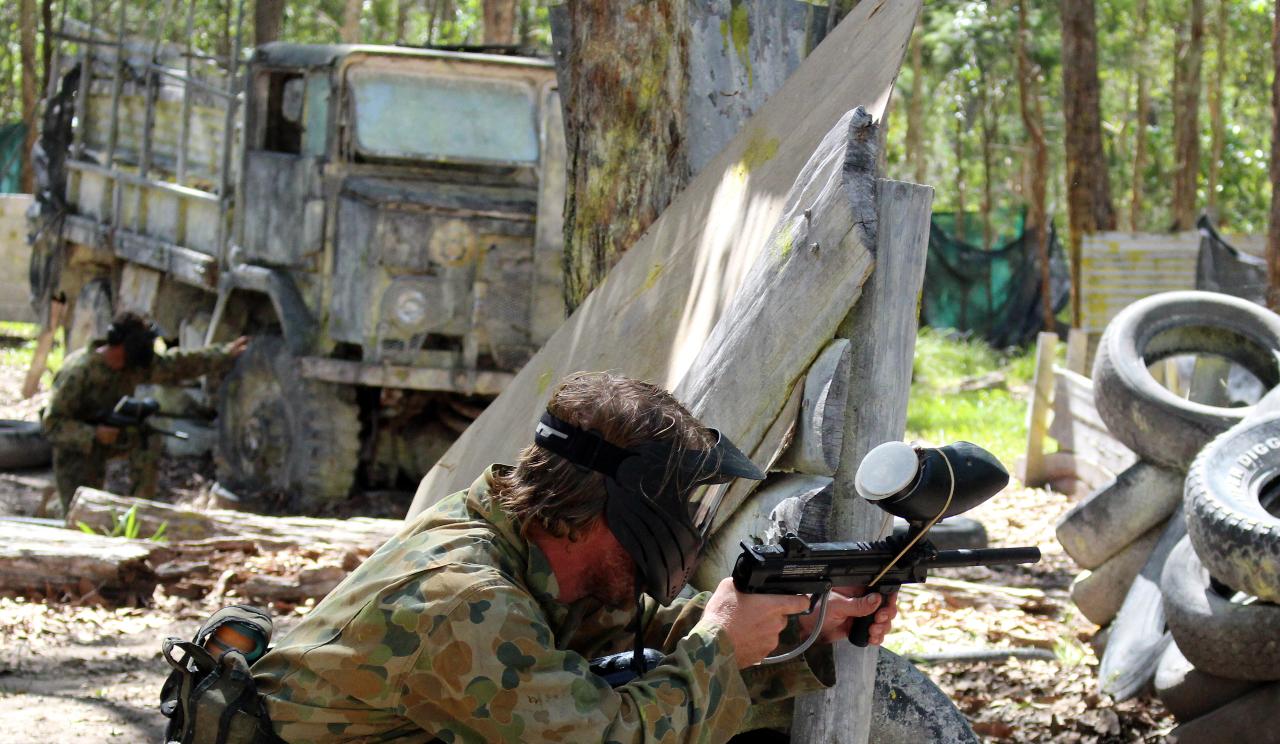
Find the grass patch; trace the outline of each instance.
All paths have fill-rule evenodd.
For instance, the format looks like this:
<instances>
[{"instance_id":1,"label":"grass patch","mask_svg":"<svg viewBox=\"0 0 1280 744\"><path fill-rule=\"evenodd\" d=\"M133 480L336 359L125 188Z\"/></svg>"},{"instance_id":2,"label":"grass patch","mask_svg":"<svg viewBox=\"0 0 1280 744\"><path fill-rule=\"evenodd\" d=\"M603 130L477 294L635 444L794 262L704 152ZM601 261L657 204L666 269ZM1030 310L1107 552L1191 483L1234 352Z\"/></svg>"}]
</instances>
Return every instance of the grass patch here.
<instances>
[{"instance_id":1,"label":"grass patch","mask_svg":"<svg viewBox=\"0 0 1280 744\"><path fill-rule=\"evenodd\" d=\"M37 324L8 321L0 321L0 364L7 368L28 369L34 356L40 328ZM64 333L58 332L55 337L55 342L50 350L46 364L46 370L42 379L44 389L48 389L52 382L52 377L62 366L65 353Z\"/></svg>"},{"instance_id":2,"label":"grass patch","mask_svg":"<svg viewBox=\"0 0 1280 744\"><path fill-rule=\"evenodd\" d=\"M981 340L964 339L945 331L922 327L917 337L907 421L907 438L924 440L938 445L965 439L990 450L1011 471L1015 459L1025 454L1027 402L1035 364L1034 348L1003 351L993 349ZM964 383L993 373L1003 374L1003 384L984 389L965 391L955 390Z\"/></svg>"}]
</instances>

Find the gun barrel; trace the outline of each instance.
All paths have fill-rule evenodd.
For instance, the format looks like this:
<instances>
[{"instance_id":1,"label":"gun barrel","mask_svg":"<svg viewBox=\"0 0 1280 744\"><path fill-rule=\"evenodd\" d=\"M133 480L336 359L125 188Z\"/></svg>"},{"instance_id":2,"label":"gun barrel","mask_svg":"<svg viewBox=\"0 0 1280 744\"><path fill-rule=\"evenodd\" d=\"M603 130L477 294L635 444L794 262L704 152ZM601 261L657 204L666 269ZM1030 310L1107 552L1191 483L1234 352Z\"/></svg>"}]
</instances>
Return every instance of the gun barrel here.
<instances>
[{"instance_id":1,"label":"gun barrel","mask_svg":"<svg viewBox=\"0 0 1280 744\"><path fill-rule=\"evenodd\" d=\"M960 567L980 565L1006 565L1035 563L1041 560L1041 550L1036 547L1017 547L1013 548L964 549L939 551L936 557L928 562L929 568L937 568Z\"/></svg>"}]
</instances>

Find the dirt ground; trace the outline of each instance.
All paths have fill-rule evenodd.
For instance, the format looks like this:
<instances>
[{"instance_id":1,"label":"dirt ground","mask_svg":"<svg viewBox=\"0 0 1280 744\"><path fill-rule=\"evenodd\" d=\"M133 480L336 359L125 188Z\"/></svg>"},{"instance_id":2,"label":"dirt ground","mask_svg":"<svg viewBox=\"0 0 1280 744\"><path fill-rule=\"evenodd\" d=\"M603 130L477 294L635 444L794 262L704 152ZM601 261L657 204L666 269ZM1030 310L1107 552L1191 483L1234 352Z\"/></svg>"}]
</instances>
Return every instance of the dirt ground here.
<instances>
[{"instance_id":1,"label":"dirt ground","mask_svg":"<svg viewBox=\"0 0 1280 744\"><path fill-rule=\"evenodd\" d=\"M1118 704L1097 692L1097 660L1089 642L1096 628L1077 614L1067 596L1076 568L1053 539L1053 525L1073 500L1055 492L1012 487L969 514L984 523L993 546L1038 545L1045 559L1036 566L951 572L937 580L902 592L903 612L887 645L900 653L923 654L989 647L1035 649L1051 652L1051 659L931 664L921 666L963 709L985 742L1159 742L1175 723L1150 696ZM166 635L190 636L202 618L222 603L219 598L183 599L158 592L144 608L114 608L0 598L0 744L48 741L143 742L160 741L164 722L158 711L158 692L168 669L158 649ZM43 400L18 401L22 370L0 368L0 418L35 418ZM181 491L197 491L206 485L208 464L197 461L169 463L164 480ZM0 512L32 510L31 493L7 496L0 480ZM283 608L276 613L282 626L287 629L306 608Z\"/></svg>"}]
</instances>

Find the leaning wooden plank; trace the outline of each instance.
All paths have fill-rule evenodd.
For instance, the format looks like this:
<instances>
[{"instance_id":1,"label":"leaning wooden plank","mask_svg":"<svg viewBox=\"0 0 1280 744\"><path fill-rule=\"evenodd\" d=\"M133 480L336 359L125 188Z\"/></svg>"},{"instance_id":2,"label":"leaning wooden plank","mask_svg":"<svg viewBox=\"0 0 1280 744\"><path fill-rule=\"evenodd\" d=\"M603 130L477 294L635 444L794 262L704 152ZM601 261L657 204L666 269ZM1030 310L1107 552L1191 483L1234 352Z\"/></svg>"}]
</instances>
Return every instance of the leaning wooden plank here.
<instances>
[{"instance_id":1,"label":"leaning wooden plank","mask_svg":"<svg viewBox=\"0 0 1280 744\"><path fill-rule=\"evenodd\" d=\"M409 512L413 515L448 493L466 487L490 462L509 461L531 440L531 431L556 381L571 372L584 369L612 369L671 388L681 380L759 255L767 250L795 180L822 139L848 110L863 104L874 119L882 117L922 0L861 2L717 157L698 174L597 288L423 479ZM814 297L815 306L829 299Z\"/></svg>"},{"instance_id":2,"label":"leaning wooden plank","mask_svg":"<svg viewBox=\"0 0 1280 744\"><path fill-rule=\"evenodd\" d=\"M164 524L164 535L173 543L217 539L249 540L261 548L326 545L376 548L403 526L399 520L356 518L342 520L302 517L271 517L231 510L199 511L159 502L121 496L81 486L77 491L67 518L68 527L77 527L81 522L100 532L110 531L118 517L134 508L139 535L146 537L153 535Z\"/></svg>"},{"instance_id":3,"label":"leaning wooden plank","mask_svg":"<svg viewBox=\"0 0 1280 744\"><path fill-rule=\"evenodd\" d=\"M933 190L927 186L881 180L878 185L878 237L876 245L876 268L854 310L840 328L839 337L850 338L852 349L849 393L844 424L843 450L835 477L835 489L829 540L867 540L879 537L886 515L857 496L853 484L856 469L868 451L885 441L900 440L904 434L917 323L917 302L923 283ZM791 733L795 742L844 742L859 744L868 741L877 650L841 643L834 646L838 674L835 687L798 698Z\"/></svg>"},{"instance_id":4,"label":"leaning wooden plank","mask_svg":"<svg viewBox=\"0 0 1280 744\"><path fill-rule=\"evenodd\" d=\"M23 523L0 521L0 594L27 594L70 593L78 597L94 591L106 598L122 598L126 595L149 597L156 586L156 576L147 561L153 552L162 548L159 544L87 534L80 531Z\"/></svg>"},{"instance_id":5,"label":"leaning wooden plank","mask_svg":"<svg viewBox=\"0 0 1280 744\"><path fill-rule=\"evenodd\" d=\"M674 393L696 415L718 427L741 446L754 448L779 412L793 386L798 383L854 305L871 270L876 231L875 188L879 134L870 114L860 107L843 117L821 142L799 176L767 247L760 255Z\"/></svg>"}]
</instances>

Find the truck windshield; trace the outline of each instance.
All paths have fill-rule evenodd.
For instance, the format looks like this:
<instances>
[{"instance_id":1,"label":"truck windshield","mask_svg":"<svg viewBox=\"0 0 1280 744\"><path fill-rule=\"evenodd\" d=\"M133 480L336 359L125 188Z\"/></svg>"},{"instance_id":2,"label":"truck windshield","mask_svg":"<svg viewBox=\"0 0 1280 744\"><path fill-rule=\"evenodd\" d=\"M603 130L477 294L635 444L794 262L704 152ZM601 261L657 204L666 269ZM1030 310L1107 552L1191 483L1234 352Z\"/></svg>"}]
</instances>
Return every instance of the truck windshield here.
<instances>
[{"instance_id":1,"label":"truck windshield","mask_svg":"<svg viewBox=\"0 0 1280 744\"><path fill-rule=\"evenodd\" d=\"M539 152L534 95L527 85L509 81L427 75L376 68L369 69L353 68L348 74L354 108L356 147L367 156L434 160L536 163Z\"/></svg>"}]
</instances>

